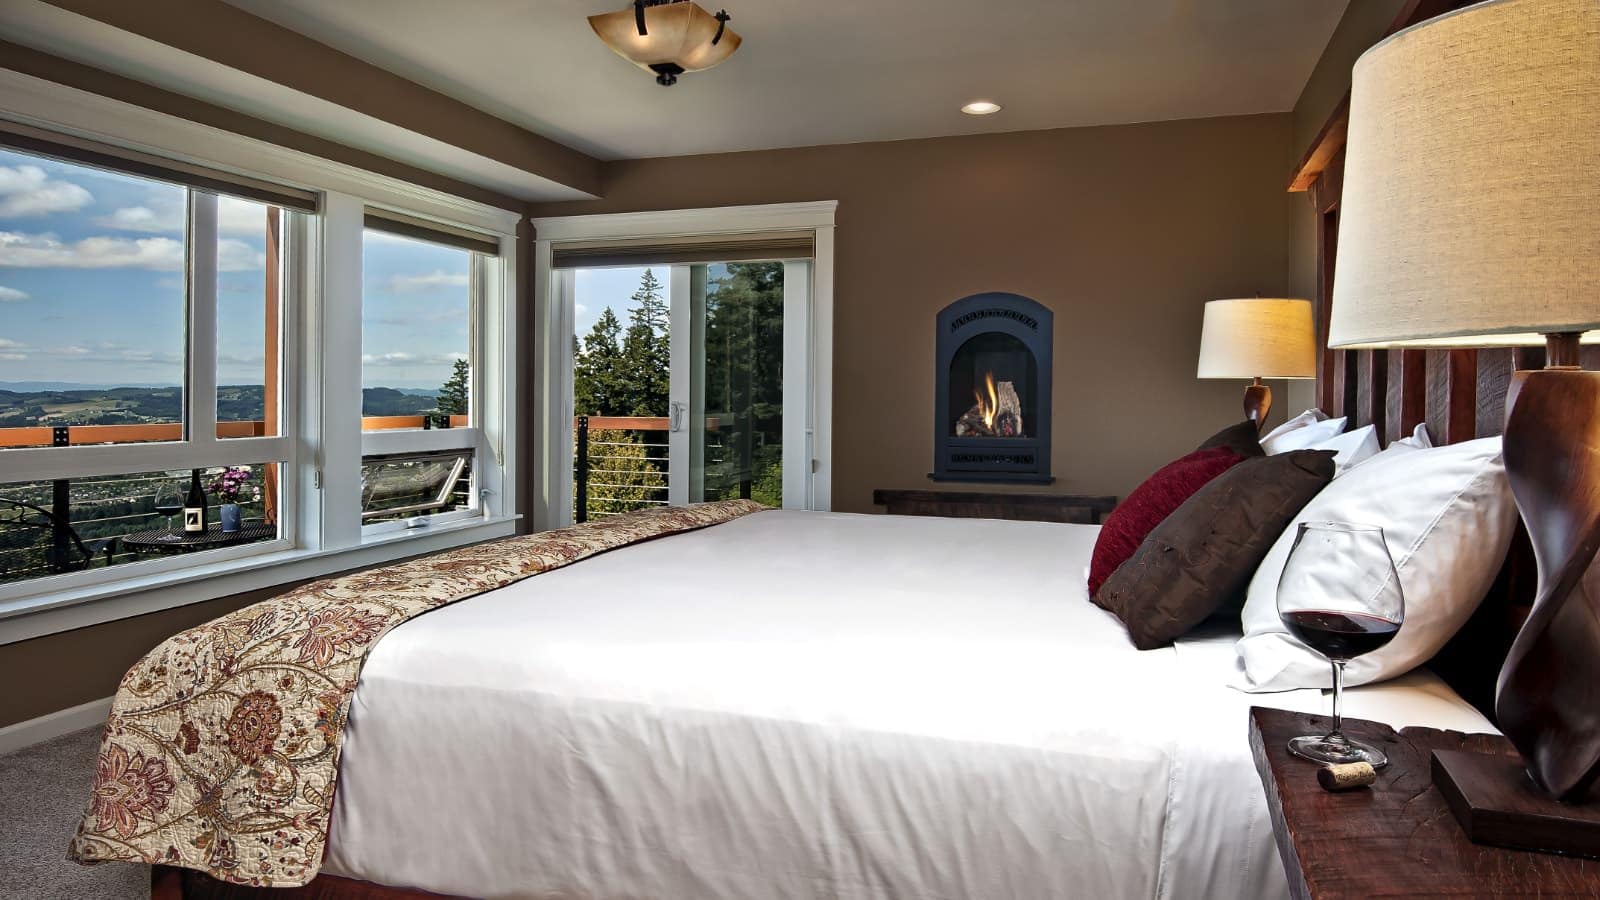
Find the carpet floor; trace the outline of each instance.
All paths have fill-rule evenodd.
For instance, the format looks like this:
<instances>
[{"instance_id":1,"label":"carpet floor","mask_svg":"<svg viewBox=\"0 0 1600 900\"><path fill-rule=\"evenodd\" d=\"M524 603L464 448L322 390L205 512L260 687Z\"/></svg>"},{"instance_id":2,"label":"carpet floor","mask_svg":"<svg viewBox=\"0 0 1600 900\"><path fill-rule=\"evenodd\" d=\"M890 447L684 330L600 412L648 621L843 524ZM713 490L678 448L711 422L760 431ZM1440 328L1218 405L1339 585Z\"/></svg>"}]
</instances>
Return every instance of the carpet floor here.
<instances>
[{"instance_id":1,"label":"carpet floor","mask_svg":"<svg viewBox=\"0 0 1600 900\"><path fill-rule=\"evenodd\" d=\"M88 867L66 859L67 844L84 810L93 774L102 727L98 725L0 756L0 842L0 898L7 900L148 900L150 874L147 866L111 863Z\"/></svg>"}]
</instances>

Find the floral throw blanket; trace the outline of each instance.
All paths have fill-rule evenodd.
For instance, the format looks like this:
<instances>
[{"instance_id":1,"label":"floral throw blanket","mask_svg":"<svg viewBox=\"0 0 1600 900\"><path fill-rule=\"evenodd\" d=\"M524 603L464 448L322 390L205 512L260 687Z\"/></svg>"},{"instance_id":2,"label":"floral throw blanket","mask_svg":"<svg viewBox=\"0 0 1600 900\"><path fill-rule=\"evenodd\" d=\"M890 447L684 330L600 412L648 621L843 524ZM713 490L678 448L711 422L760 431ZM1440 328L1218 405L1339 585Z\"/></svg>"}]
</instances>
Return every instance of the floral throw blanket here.
<instances>
[{"instance_id":1,"label":"floral throw blanket","mask_svg":"<svg viewBox=\"0 0 1600 900\"><path fill-rule=\"evenodd\" d=\"M569 528L467 547L412 561L309 584L173 636L131 668L120 684L103 737L89 805L69 850L81 862L121 860L199 869L227 882L272 887L302 886L318 873L326 844L346 718L366 654L388 630L420 614L628 544L726 522L764 508L753 501L736 500L631 513Z\"/></svg>"}]
</instances>

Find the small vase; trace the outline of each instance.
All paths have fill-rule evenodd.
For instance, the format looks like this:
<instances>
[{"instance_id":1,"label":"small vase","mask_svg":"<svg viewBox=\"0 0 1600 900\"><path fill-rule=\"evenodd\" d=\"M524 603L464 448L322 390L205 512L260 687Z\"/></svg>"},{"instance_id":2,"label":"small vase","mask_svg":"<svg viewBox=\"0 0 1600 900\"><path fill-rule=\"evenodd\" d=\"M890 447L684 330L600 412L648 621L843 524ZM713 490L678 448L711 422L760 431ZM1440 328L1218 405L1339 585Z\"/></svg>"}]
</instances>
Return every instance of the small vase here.
<instances>
[{"instance_id":1,"label":"small vase","mask_svg":"<svg viewBox=\"0 0 1600 900\"><path fill-rule=\"evenodd\" d=\"M241 513L240 506L236 503L223 503L220 508L221 532L226 533L234 533L239 531L241 527Z\"/></svg>"}]
</instances>

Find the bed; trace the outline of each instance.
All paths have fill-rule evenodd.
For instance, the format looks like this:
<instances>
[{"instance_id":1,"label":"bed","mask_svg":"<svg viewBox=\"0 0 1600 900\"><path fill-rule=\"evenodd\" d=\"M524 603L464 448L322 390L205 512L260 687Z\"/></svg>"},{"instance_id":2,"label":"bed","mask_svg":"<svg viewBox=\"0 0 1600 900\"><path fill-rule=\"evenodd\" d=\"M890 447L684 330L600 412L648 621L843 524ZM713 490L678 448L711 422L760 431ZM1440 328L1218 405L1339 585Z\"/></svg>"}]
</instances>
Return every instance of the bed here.
<instances>
[{"instance_id":1,"label":"bed","mask_svg":"<svg viewBox=\"0 0 1600 900\"><path fill-rule=\"evenodd\" d=\"M1252 696L1232 690L1236 628L1212 627L1164 651L1135 651L1119 621L1088 601L1083 577L1096 526L772 511L622 549L421 616L391 631L368 656L351 710L324 874L464 896L765 898L1274 897L1286 891L1246 738L1246 711L1252 703L1321 712L1327 700L1316 690ZM1431 673L1421 669L1397 681L1350 692L1350 714L1394 723L1488 732L1489 722Z\"/></svg>"}]
</instances>

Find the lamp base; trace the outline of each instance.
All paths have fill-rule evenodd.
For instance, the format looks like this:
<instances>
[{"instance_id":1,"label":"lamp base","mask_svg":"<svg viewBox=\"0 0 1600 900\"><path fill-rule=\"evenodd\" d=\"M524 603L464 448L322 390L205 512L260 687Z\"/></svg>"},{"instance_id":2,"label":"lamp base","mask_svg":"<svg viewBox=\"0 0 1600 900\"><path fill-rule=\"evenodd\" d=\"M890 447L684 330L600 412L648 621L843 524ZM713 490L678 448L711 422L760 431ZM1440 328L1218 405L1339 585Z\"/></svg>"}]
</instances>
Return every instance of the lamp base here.
<instances>
[{"instance_id":1,"label":"lamp base","mask_svg":"<svg viewBox=\"0 0 1600 900\"><path fill-rule=\"evenodd\" d=\"M1437 749L1432 756L1432 779L1471 841L1478 843L1524 850L1600 858L1600 804L1575 804L1559 802L1537 788L1515 758Z\"/></svg>"},{"instance_id":2,"label":"lamp base","mask_svg":"<svg viewBox=\"0 0 1600 900\"><path fill-rule=\"evenodd\" d=\"M1503 439L1505 470L1538 562L1538 591L1531 612L1517 635L1500 674L1495 705L1497 725L1518 749L1536 786L1561 801L1582 801L1600 776L1600 682L1600 565L1594 560L1600 543L1600 373L1568 368L1515 372L1508 398L1509 413ZM1553 347L1551 357L1561 359L1566 349Z\"/></svg>"},{"instance_id":3,"label":"lamp base","mask_svg":"<svg viewBox=\"0 0 1600 900\"><path fill-rule=\"evenodd\" d=\"M1272 404L1272 394L1270 388L1262 382L1261 378L1256 378L1253 384L1247 387L1244 397L1243 406L1247 419L1256 423L1258 432L1262 431Z\"/></svg>"}]
</instances>

